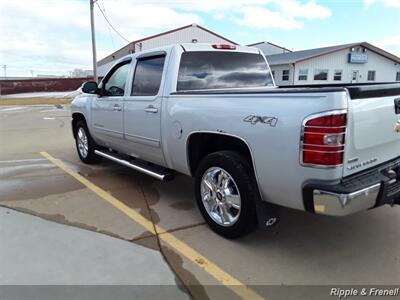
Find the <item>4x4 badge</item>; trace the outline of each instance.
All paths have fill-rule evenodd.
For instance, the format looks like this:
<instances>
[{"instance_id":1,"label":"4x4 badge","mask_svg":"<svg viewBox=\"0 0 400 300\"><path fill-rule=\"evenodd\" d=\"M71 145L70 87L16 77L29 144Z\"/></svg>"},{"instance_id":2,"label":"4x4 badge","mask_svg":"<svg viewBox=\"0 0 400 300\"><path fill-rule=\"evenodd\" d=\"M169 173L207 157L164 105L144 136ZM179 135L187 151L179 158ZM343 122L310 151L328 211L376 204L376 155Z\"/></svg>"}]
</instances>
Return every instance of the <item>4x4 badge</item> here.
<instances>
[{"instance_id":1,"label":"4x4 badge","mask_svg":"<svg viewBox=\"0 0 400 300\"><path fill-rule=\"evenodd\" d=\"M275 127L277 123L278 119L276 117L260 116L253 115L249 115L242 120L245 122L249 122L253 125L255 125L258 123L262 123L268 125L272 127Z\"/></svg>"}]
</instances>

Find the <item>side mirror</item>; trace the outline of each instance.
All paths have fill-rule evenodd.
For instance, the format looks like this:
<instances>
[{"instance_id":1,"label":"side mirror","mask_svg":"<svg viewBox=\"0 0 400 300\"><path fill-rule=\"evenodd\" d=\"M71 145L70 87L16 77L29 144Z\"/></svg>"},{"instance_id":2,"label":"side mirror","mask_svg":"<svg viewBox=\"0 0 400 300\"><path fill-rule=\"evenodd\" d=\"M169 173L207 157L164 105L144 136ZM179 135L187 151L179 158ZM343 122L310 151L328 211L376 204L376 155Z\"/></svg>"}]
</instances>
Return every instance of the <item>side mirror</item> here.
<instances>
[{"instance_id":1,"label":"side mirror","mask_svg":"<svg viewBox=\"0 0 400 300\"><path fill-rule=\"evenodd\" d=\"M85 82L82 86L82 92L84 93L93 94L97 94L98 92L98 84L96 82L92 81L87 81L89 82Z\"/></svg>"}]
</instances>

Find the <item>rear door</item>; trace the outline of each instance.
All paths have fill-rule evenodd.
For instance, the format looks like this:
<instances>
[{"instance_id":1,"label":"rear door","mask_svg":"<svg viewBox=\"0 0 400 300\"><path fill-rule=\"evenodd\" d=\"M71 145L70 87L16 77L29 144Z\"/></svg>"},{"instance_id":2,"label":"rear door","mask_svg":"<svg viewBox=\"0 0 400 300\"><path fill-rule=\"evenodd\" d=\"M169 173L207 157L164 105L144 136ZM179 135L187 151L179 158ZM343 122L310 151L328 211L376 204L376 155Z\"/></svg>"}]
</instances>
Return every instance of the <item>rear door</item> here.
<instances>
[{"instance_id":1,"label":"rear door","mask_svg":"<svg viewBox=\"0 0 400 300\"><path fill-rule=\"evenodd\" d=\"M163 166L165 162L161 146L161 109L163 80L164 67L166 59L166 52L157 52L155 53L148 53L143 56L137 57L133 78L130 95L124 99L124 134L130 156L131 155Z\"/></svg>"},{"instance_id":2,"label":"rear door","mask_svg":"<svg viewBox=\"0 0 400 300\"><path fill-rule=\"evenodd\" d=\"M380 93L378 85L375 92L372 87L364 87L369 90L364 93L364 95L354 96L349 102L349 109L348 126L346 136L346 147L345 154L346 160L345 164L344 175L349 175L398 157L400 156L400 83L397 87L395 83L392 89L384 89L383 85Z\"/></svg>"},{"instance_id":3,"label":"rear door","mask_svg":"<svg viewBox=\"0 0 400 300\"><path fill-rule=\"evenodd\" d=\"M101 141L105 145L118 150L120 144L123 139L123 101L125 94L126 84L129 71L131 60L127 60L113 67L101 83L101 95L92 101L92 126L96 138Z\"/></svg>"}]
</instances>

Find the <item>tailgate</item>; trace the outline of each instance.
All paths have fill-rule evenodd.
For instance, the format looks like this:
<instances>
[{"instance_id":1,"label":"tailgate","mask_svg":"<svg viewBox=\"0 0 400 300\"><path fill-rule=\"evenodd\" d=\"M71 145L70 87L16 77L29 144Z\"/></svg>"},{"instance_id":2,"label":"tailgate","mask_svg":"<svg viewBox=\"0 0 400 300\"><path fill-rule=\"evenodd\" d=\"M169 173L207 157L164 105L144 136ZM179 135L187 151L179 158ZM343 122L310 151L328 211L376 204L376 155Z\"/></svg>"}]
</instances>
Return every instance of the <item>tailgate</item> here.
<instances>
[{"instance_id":1,"label":"tailgate","mask_svg":"<svg viewBox=\"0 0 400 300\"><path fill-rule=\"evenodd\" d=\"M400 156L400 84L375 85L354 87L348 87L350 96L349 103L348 127L346 135L345 161L344 176L346 176L385 162Z\"/></svg>"}]
</instances>

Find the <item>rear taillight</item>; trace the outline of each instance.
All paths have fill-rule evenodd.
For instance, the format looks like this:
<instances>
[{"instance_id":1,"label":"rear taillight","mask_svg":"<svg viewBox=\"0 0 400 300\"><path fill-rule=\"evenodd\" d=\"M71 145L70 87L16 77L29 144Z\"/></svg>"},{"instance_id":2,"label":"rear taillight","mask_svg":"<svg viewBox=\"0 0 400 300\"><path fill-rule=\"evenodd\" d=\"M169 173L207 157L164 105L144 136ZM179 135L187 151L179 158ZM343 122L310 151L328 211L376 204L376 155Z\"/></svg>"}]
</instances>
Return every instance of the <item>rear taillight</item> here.
<instances>
[{"instance_id":1,"label":"rear taillight","mask_svg":"<svg viewBox=\"0 0 400 300\"><path fill-rule=\"evenodd\" d=\"M335 167L343 164L343 157L345 142L345 137L347 121L347 115L345 111L333 111L308 117L303 123L301 142L301 161L303 165L321 167Z\"/></svg>"},{"instance_id":2,"label":"rear taillight","mask_svg":"<svg viewBox=\"0 0 400 300\"><path fill-rule=\"evenodd\" d=\"M215 49L228 50L235 50L236 48L237 47L233 45L223 44L214 44L211 46Z\"/></svg>"}]
</instances>

